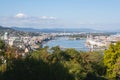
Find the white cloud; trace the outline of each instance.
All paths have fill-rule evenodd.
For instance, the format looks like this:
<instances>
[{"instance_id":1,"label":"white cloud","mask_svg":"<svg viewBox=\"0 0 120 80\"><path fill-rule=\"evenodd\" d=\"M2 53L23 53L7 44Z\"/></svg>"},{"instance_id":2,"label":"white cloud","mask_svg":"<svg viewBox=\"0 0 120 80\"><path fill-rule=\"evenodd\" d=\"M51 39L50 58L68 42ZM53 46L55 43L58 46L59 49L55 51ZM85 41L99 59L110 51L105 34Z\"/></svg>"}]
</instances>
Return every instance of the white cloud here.
<instances>
[{"instance_id":1,"label":"white cloud","mask_svg":"<svg viewBox=\"0 0 120 80\"><path fill-rule=\"evenodd\" d=\"M51 19L56 19L56 17L50 16L52 17L48 17Z\"/></svg>"},{"instance_id":2,"label":"white cloud","mask_svg":"<svg viewBox=\"0 0 120 80\"><path fill-rule=\"evenodd\" d=\"M47 19L49 17L45 16L43 16L39 18L43 19Z\"/></svg>"},{"instance_id":3,"label":"white cloud","mask_svg":"<svg viewBox=\"0 0 120 80\"><path fill-rule=\"evenodd\" d=\"M19 13L17 14L13 17L18 18L26 18L28 16L23 13Z\"/></svg>"},{"instance_id":4,"label":"white cloud","mask_svg":"<svg viewBox=\"0 0 120 80\"><path fill-rule=\"evenodd\" d=\"M56 19L56 17L50 16L43 16L39 18L43 19Z\"/></svg>"},{"instance_id":5,"label":"white cloud","mask_svg":"<svg viewBox=\"0 0 120 80\"><path fill-rule=\"evenodd\" d=\"M32 16L34 17L30 16L25 15L27 14L21 13L19 13L14 16L4 17L0 17L0 25L11 26L19 26L23 27L21 26L25 27L23 26L30 27L45 28L47 28L48 26L48 28L61 26L62 25L60 20L55 17L51 16L43 16L37 17L39 16Z\"/></svg>"}]
</instances>

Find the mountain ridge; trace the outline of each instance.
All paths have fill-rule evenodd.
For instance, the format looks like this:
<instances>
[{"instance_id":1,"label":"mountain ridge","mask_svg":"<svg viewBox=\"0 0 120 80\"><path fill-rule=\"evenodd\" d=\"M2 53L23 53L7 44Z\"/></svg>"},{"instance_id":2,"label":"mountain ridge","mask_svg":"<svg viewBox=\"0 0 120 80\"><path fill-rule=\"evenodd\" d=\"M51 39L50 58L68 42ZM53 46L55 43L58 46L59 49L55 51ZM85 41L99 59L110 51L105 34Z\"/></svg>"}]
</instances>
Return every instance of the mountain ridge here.
<instances>
[{"instance_id":1,"label":"mountain ridge","mask_svg":"<svg viewBox=\"0 0 120 80\"><path fill-rule=\"evenodd\" d=\"M14 27L10 27L13 29L22 31L33 32L97 32L98 30L91 29L87 28L76 28L78 29L74 28L44 28L40 29L30 28L26 28Z\"/></svg>"}]
</instances>

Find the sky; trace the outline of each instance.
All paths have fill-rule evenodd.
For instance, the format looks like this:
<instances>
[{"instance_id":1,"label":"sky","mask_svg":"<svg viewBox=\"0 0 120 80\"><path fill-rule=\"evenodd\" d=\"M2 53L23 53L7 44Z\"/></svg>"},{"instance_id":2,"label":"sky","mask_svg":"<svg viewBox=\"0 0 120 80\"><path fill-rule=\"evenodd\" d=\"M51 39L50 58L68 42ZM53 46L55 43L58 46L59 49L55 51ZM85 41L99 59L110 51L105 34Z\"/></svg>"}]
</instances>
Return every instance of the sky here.
<instances>
[{"instance_id":1,"label":"sky","mask_svg":"<svg viewBox=\"0 0 120 80\"><path fill-rule=\"evenodd\" d=\"M39 28L86 28L102 30L120 30L120 0L0 0L0 25L10 27L22 27Z\"/></svg>"}]
</instances>

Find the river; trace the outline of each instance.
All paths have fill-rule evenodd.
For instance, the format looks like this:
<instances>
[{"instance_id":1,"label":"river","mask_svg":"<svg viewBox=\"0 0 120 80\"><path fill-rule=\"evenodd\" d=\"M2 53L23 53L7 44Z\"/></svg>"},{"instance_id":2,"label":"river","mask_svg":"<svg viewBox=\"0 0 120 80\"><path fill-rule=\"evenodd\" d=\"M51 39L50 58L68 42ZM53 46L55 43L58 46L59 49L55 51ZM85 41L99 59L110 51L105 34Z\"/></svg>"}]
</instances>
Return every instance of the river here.
<instances>
[{"instance_id":1,"label":"river","mask_svg":"<svg viewBox=\"0 0 120 80\"><path fill-rule=\"evenodd\" d=\"M49 41L43 44L43 48L45 46L49 46L49 48L56 46L60 46L62 48L73 48L77 50L84 51L88 51L89 50L85 45L85 43L86 39L74 40L70 40L69 37L59 37L59 38L52 40Z\"/></svg>"}]
</instances>

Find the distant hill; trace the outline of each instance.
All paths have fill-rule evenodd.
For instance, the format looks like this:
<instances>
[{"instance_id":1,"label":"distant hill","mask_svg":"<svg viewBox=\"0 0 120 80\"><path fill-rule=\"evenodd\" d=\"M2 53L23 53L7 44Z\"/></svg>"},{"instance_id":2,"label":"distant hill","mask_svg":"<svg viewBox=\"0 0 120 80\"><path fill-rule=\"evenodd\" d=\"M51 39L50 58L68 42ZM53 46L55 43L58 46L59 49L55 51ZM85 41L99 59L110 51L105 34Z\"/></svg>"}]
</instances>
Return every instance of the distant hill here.
<instances>
[{"instance_id":1,"label":"distant hill","mask_svg":"<svg viewBox=\"0 0 120 80\"><path fill-rule=\"evenodd\" d=\"M16 27L12 27L12 29L19 30L20 31L33 32L44 32L48 33L55 32L98 32L98 30L95 30L87 28L76 28L78 29L74 28L70 28L66 29L60 28L51 28L53 29L49 28L50 29L46 28L48 29L44 28L46 29L41 29L27 28L22 28Z\"/></svg>"},{"instance_id":2,"label":"distant hill","mask_svg":"<svg viewBox=\"0 0 120 80\"><path fill-rule=\"evenodd\" d=\"M39 31L38 29L28 28L23 28L15 27L11 27L12 29L20 31L30 32L34 32Z\"/></svg>"},{"instance_id":3,"label":"distant hill","mask_svg":"<svg viewBox=\"0 0 120 80\"><path fill-rule=\"evenodd\" d=\"M14 29L6 27L0 26L0 31L7 30L14 30Z\"/></svg>"},{"instance_id":4,"label":"distant hill","mask_svg":"<svg viewBox=\"0 0 120 80\"><path fill-rule=\"evenodd\" d=\"M6 32L10 33L15 32L15 30L11 28L0 26L0 36L1 36Z\"/></svg>"},{"instance_id":5,"label":"distant hill","mask_svg":"<svg viewBox=\"0 0 120 80\"><path fill-rule=\"evenodd\" d=\"M23 30L19 30L18 28L18 31L16 27L16 29L7 27L0 26L0 36L4 35L5 32L8 32L10 36L28 36L39 35L39 34L32 32L27 32ZM27 30L27 29L26 28L26 30Z\"/></svg>"}]
</instances>

